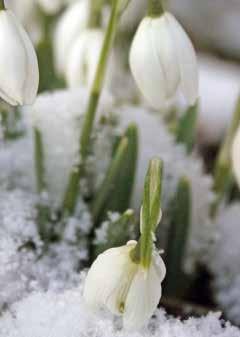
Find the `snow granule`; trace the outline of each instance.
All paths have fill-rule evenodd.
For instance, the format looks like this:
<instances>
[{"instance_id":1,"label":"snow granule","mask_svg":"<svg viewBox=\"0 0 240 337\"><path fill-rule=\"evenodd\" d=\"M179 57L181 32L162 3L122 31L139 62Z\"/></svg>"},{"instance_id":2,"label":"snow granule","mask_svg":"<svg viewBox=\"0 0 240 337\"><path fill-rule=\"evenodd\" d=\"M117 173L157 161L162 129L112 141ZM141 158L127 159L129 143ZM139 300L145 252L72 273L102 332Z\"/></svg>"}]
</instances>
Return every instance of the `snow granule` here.
<instances>
[{"instance_id":1,"label":"snow granule","mask_svg":"<svg viewBox=\"0 0 240 337\"><path fill-rule=\"evenodd\" d=\"M35 204L37 199L35 195L18 190L0 192L0 312L4 307L8 307L13 303L25 297L31 292L37 290L51 290L58 292L76 286L79 282L79 271L88 258L88 236L92 226L91 216L87 207L83 201L79 201L76 213L73 218L65 219L65 229L63 232L61 241L49 244L47 250L45 247L38 234L36 219L36 209ZM56 222L55 226L59 226Z\"/></svg>"},{"instance_id":2,"label":"snow granule","mask_svg":"<svg viewBox=\"0 0 240 337\"><path fill-rule=\"evenodd\" d=\"M190 318L185 321L169 317L166 314L162 309L156 311L155 316L151 321L148 326L136 332L128 332L122 329L119 320L115 320L109 313L103 313L100 317L94 314L85 306L82 294L82 284L80 280L78 287L59 294L54 293L50 291L46 292L36 292L12 306L10 310L0 317L0 336L3 337L97 337L159 337L230 337L240 337L240 331L228 323L224 323L220 318L220 313L209 313L206 317L196 318Z\"/></svg>"},{"instance_id":3,"label":"snow granule","mask_svg":"<svg viewBox=\"0 0 240 337\"><path fill-rule=\"evenodd\" d=\"M216 221L216 224L219 229L219 236L211 262L211 267L214 277L213 287L216 292L216 299L220 306L225 312L228 318L237 324L240 324L240 252L239 229L240 205L239 203L235 203L221 210Z\"/></svg>"},{"instance_id":4,"label":"snow granule","mask_svg":"<svg viewBox=\"0 0 240 337\"><path fill-rule=\"evenodd\" d=\"M196 261L202 260L209 251L210 244L215 237L215 230L209 216L209 208L213 200L212 187L212 181L211 177L204 174L203 164L200 158L193 154L187 156L184 146L176 144L172 136L168 131L164 123L160 117L153 114L149 110L139 107L125 106L117 109L121 125L125 127L130 123L136 123L139 130L139 156L136 182L133 197L133 206L138 210L142 201L142 195L145 175L147 171L149 160L156 156L161 158L164 163L163 202L163 207L164 223L167 215L166 211L170 202L173 198L180 178L185 177L188 179L191 185L192 199L192 225L188 242L185 267L187 272L192 272ZM161 230L161 237L164 235Z\"/></svg>"}]
</instances>

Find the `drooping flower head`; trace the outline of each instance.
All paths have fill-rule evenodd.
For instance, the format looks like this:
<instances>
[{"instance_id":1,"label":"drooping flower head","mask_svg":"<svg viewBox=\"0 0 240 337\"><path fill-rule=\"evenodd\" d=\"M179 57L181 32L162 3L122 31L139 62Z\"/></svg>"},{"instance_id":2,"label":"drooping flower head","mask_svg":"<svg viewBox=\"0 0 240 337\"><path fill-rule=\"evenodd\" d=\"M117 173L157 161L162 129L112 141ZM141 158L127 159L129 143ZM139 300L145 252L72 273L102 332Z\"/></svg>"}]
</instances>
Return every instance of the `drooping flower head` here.
<instances>
[{"instance_id":1,"label":"drooping flower head","mask_svg":"<svg viewBox=\"0 0 240 337\"><path fill-rule=\"evenodd\" d=\"M144 18L140 24L136 33L131 47L130 56L130 67L138 87L151 106L156 109L167 106L175 97L178 92L181 92L189 105L194 105L198 97L198 81L197 58L192 43L184 30L172 14L165 12L154 15L149 11L149 15Z\"/></svg>"}]
</instances>

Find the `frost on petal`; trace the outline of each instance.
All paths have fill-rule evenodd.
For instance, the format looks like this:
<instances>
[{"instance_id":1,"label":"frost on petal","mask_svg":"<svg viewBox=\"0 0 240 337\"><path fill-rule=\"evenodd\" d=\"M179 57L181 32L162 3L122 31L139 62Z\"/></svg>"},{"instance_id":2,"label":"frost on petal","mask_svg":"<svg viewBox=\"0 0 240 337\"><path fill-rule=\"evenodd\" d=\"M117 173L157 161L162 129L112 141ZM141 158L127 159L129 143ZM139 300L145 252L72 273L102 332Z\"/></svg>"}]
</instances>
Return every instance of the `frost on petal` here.
<instances>
[{"instance_id":1,"label":"frost on petal","mask_svg":"<svg viewBox=\"0 0 240 337\"><path fill-rule=\"evenodd\" d=\"M162 274L159 274L159 270L157 270L156 265L152 263L148 271L140 267L134 277L129 290L125 306L125 310L123 316L123 323L125 328L130 330L137 329L145 325L152 315L158 304L160 300L162 292L161 281L162 283ZM165 271L162 272L165 274Z\"/></svg>"},{"instance_id":2,"label":"frost on petal","mask_svg":"<svg viewBox=\"0 0 240 337\"><path fill-rule=\"evenodd\" d=\"M84 297L89 306L93 307L97 310L105 306L112 312L116 314L121 314L121 307L124 303L131 282L137 266L130 260L129 252L133 247L133 245L128 245L117 248L113 248L108 250L102 254L100 254L91 267L86 278L84 292Z\"/></svg>"},{"instance_id":3,"label":"frost on petal","mask_svg":"<svg viewBox=\"0 0 240 337\"><path fill-rule=\"evenodd\" d=\"M183 94L189 105L194 105L198 97L199 80L198 77L198 67L196 53L193 46L191 41L186 33L182 27L174 17L174 16L169 13L165 14L168 23L169 29L172 35L172 37L176 45L175 48L175 55L177 59L180 71L181 81L181 90Z\"/></svg>"}]
</instances>

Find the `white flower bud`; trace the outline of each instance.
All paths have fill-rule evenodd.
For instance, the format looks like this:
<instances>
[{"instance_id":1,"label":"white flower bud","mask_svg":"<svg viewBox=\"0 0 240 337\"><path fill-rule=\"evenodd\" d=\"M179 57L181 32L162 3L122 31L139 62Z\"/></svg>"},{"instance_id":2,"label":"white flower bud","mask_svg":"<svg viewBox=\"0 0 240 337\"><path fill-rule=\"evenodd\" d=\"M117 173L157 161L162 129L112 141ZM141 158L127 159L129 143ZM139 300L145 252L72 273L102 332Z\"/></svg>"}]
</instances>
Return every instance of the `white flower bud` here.
<instances>
[{"instance_id":1,"label":"white flower bud","mask_svg":"<svg viewBox=\"0 0 240 337\"><path fill-rule=\"evenodd\" d=\"M89 0L79 0L68 8L63 14L60 18L55 31L53 43L54 43L54 48L55 66L57 71L60 75L64 75L69 54L74 43L81 33L87 26L89 14Z\"/></svg>"},{"instance_id":2,"label":"white flower bud","mask_svg":"<svg viewBox=\"0 0 240 337\"><path fill-rule=\"evenodd\" d=\"M17 105L32 104L34 101L37 93L39 81L39 74L37 58L34 48L26 32L18 22L13 13L9 10L0 10L0 51L1 49L0 58L0 97L10 104L13 105Z\"/></svg>"},{"instance_id":3,"label":"white flower bud","mask_svg":"<svg viewBox=\"0 0 240 337\"><path fill-rule=\"evenodd\" d=\"M236 178L237 182L240 188L240 127L239 127L238 131L237 131L233 142L232 151L232 159L233 171Z\"/></svg>"},{"instance_id":4,"label":"white flower bud","mask_svg":"<svg viewBox=\"0 0 240 337\"><path fill-rule=\"evenodd\" d=\"M140 24L133 41L130 53L130 65L132 73L139 88L142 93L149 102L153 108L158 109L167 105L174 99L179 90L182 93L189 105L193 105L196 101L198 96L198 71L196 55L192 44L189 38L181 26L173 16L169 13L165 13L158 17L145 17Z\"/></svg>"},{"instance_id":5,"label":"white flower bud","mask_svg":"<svg viewBox=\"0 0 240 337\"><path fill-rule=\"evenodd\" d=\"M93 82L95 75L104 39L104 32L99 29L90 29L84 31L79 37L76 41L69 55L68 60L66 71L66 80L69 87L74 87L85 86L90 88ZM107 75L107 81L109 84L112 65L111 58L110 60Z\"/></svg>"},{"instance_id":6,"label":"white flower bud","mask_svg":"<svg viewBox=\"0 0 240 337\"><path fill-rule=\"evenodd\" d=\"M125 246L110 249L99 255L89 270L85 283L84 296L86 303L93 309L98 310L104 307L108 308L112 313L123 316L123 321L124 327L130 330L137 329L143 326L149 320L157 306L161 297L162 292L161 283L165 277L166 271L164 263L160 256L154 251L149 269L145 269L139 264L133 262L130 256L130 252L136 247L136 241L131 241Z\"/></svg>"}]
</instances>

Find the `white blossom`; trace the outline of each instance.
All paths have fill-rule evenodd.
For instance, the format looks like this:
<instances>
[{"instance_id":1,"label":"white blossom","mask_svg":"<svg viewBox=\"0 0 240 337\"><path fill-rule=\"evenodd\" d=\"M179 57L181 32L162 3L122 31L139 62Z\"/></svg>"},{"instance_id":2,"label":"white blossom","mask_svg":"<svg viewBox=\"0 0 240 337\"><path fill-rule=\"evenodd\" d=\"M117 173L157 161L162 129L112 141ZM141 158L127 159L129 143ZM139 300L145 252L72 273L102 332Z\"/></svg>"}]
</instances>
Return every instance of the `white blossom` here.
<instances>
[{"instance_id":1,"label":"white blossom","mask_svg":"<svg viewBox=\"0 0 240 337\"><path fill-rule=\"evenodd\" d=\"M165 277L166 271L163 261L159 255L154 251L149 269L145 269L139 264L131 260L130 253L136 247L137 241L131 241L125 246L110 249L99 255L91 267L89 271L85 282L84 295L87 304L91 307L96 310L106 307L113 313L117 315L123 315L123 321L124 327L130 330L140 328L149 320L157 306L161 297L162 292L161 283Z\"/></svg>"},{"instance_id":2,"label":"white blossom","mask_svg":"<svg viewBox=\"0 0 240 337\"><path fill-rule=\"evenodd\" d=\"M13 13L9 10L0 10L0 47L1 51L0 56L0 97L10 104L13 105L17 105L32 104L34 101L37 93L39 81L39 74L37 58L31 42L27 34L17 20Z\"/></svg>"},{"instance_id":3,"label":"white blossom","mask_svg":"<svg viewBox=\"0 0 240 337\"><path fill-rule=\"evenodd\" d=\"M82 85L90 88L93 82L99 59L100 53L102 48L104 37L104 31L97 29L86 29L78 38L74 43L68 58L67 66L66 71L66 77L67 83L69 87L77 87ZM112 69L111 62L111 58L109 61L107 75L108 73L108 83L110 80L110 76Z\"/></svg>"},{"instance_id":4,"label":"white blossom","mask_svg":"<svg viewBox=\"0 0 240 337\"><path fill-rule=\"evenodd\" d=\"M158 17L145 17L140 24L133 41L130 53L130 65L132 73L139 88L142 93L154 109L159 109L168 105L176 96L179 90L181 92L189 105L193 105L196 101L198 97L198 71L196 55L192 44L189 38L177 20L170 13L166 13Z\"/></svg>"},{"instance_id":5,"label":"white blossom","mask_svg":"<svg viewBox=\"0 0 240 337\"><path fill-rule=\"evenodd\" d=\"M89 14L89 0L80 0L68 7L66 11L62 15L57 23L57 24L53 40L54 52L55 66L57 71L60 75L64 75L65 72L69 54L73 45L73 44L87 26Z\"/></svg>"}]
</instances>

